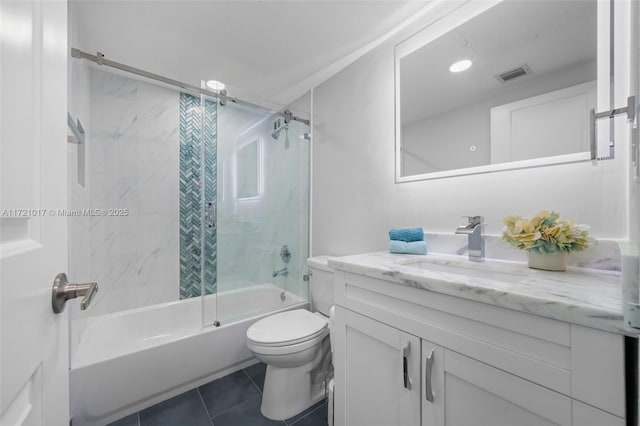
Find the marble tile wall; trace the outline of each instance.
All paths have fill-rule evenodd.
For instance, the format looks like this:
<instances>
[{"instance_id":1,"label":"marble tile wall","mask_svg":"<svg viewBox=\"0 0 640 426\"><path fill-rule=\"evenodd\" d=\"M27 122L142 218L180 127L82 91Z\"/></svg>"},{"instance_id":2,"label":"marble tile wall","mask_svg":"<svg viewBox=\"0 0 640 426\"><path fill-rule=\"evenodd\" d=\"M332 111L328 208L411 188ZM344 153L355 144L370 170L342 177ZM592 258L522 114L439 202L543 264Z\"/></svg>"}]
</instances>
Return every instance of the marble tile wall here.
<instances>
[{"instance_id":1,"label":"marble tile wall","mask_svg":"<svg viewBox=\"0 0 640 426\"><path fill-rule=\"evenodd\" d=\"M88 110L86 182L84 189L76 187L71 192L71 208L116 209L122 215L83 217L72 227L70 264L80 278L98 282L100 289L89 310L77 313L76 317L95 316L179 299L179 94L172 90L91 68L88 72L88 81L81 90L88 90Z\"/></svg>"}]
</instances>

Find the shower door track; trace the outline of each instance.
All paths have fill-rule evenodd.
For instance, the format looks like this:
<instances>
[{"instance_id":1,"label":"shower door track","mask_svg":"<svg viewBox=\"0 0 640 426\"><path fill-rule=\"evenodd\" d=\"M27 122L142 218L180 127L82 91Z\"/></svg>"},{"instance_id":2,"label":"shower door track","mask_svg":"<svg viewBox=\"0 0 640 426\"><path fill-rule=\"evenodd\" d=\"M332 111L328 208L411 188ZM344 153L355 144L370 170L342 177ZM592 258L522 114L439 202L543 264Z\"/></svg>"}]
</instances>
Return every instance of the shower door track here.
<instances>
[{"instance_id":1,"label":"shower door track","mask_svg":"<svg viewBox=\"0 0 640 426\"><path fill-rule=\"evenodd\" d=\"M143 70L113 61L106 59L100 51L95 55L87 53L75 48L71 48L71 56L75 58L88 60L100 65L104 65L137 75L181 88L186 90L215 98L223 102L231 102L240 105L261 110L295 120L310 126L310 120L280 111L274 112L269 108L220 93L208 90L186 83Z\"/></svg>"}]
</instances>

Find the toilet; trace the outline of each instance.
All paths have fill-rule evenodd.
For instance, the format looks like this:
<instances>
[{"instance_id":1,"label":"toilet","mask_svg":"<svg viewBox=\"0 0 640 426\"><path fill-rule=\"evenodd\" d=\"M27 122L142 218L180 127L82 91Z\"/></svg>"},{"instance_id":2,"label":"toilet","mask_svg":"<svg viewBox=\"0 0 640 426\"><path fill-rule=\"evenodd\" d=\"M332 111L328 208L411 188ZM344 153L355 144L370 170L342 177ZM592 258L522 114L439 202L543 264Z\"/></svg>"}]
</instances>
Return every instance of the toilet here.
<instances>
[{"instance_id":1,"label":"toilet","mask_svg":"<svg viewBox=\"0 0 640 426\"><path fill-rule=\"evenodd\" d=\"M310 271L309 283L313 313L303 308L274 314L254 323L247 331L247 346L257 358L267 365L261 408L262 415L273 420L283 420L298 414L325 397L325 377L331 363L330 332L330 311L333 304L333 271L327 264L329 256L320 256L307 259L307 263Z\"/></svg>"}]
</instances>

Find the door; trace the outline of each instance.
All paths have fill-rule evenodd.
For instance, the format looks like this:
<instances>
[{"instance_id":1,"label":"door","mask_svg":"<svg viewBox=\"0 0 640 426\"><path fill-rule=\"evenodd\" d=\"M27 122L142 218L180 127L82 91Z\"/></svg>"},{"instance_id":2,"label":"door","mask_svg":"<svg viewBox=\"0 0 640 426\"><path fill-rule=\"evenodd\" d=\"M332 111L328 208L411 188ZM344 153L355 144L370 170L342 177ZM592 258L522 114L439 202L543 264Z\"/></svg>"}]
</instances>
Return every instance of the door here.
<instances>
[{"instance_id":1,"label":"door","mask_svg":"<svg viewBox=\"0 0 640 426\"><path fill-rule=\"evenodd\" d=\"M408 426L420 424L420 396L421 392L420 369L421 348L419 338L369 318L347 310L345 314L345 342L344 349L346 357L344 389L336 389L337 398L344 394L344 399L336 402L345 404L343 409L336 408L336 412L345 412L344 424L337 418L335 423L351 426L365 425L370 426L378 425L385 426L401 425Z\"/></svg>"},{"instance_id":2,"label":"door","mask_svg":"<svg viewBox=\"0 0 640 426\"><path fill-rule=\"evenodd\" d=\"M21 1L1 1L0 6L1 95L0 124L0 285L0 425L40 425L55 426L68 424L68 309L58 316L52 312L51 291L55 275L67 268L67 219L57 210L66 208L66 131L67 8L66 1L25 0Z\"/></svg>"},{"instance_id":3,"label":"door","mask_svg":"<svg viewBox=\"0 0 640 426\"><path fill-rule=\"evenodd\" d=\"M566 155L589 151L588 137L590 110L595 107L596 97L596 82L592 81L497 106L490 109L491 155L491 163L497 163L535 159L542 157ZM545 122L545 127L539 124Z\"/></svg>"}]
</instances>

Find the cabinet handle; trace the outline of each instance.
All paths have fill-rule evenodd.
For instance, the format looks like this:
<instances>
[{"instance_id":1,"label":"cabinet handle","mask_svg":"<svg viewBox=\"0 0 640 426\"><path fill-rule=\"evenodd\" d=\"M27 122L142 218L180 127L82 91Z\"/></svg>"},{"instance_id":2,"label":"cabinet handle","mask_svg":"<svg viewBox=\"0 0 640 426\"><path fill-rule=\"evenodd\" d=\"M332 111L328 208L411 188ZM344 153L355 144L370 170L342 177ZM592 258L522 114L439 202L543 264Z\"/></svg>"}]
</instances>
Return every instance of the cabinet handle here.
<instances>
[{"instance_id":1,"label":"cabinet handle","mask_svg":"<svg viewBox=\"0 0 640 426\"><path fill-rule=\"evenodd\" d=\"M403 356L403 380L404 388L408 390L411 390L411 381L409 377L408 368L408 358L410 350L410 342L407 342L405 346L404 346L402 350Z\"/></svg>"},{"instance_id":2,"label":"cabinet handle","mask_svg":"<svg viewBox=\"0 0 640 426\"><path fill-rule=\"evenodd\" d=\"M432 349L428 357L426 357L425 368L425 383L426 389L425 396L427 401L432 402L434 401L434 396L432 388L432 382L431 380L433 363L434 359L434 350Z\"/></svg>"}]
</instances>

